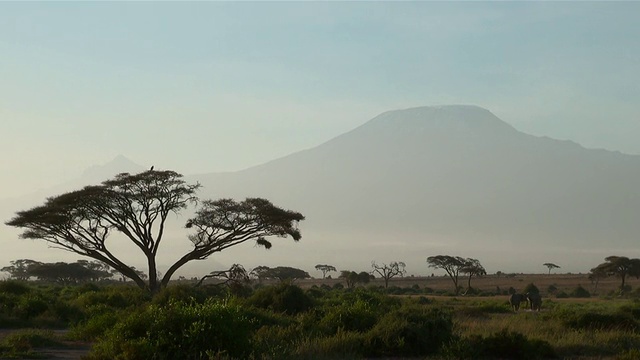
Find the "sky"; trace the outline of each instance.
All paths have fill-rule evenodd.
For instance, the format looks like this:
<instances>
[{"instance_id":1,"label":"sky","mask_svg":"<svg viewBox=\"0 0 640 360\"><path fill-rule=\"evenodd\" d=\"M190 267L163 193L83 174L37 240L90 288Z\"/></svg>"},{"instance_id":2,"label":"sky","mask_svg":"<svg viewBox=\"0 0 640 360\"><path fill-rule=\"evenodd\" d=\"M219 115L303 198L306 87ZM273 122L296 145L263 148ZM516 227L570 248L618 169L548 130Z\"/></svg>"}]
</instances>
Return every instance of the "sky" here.
<instances>
[{"instance_id":1,"label":"sky","mask_svg":"<svg viewBox=\"0 0 640 360\"><path fill-rule=\"evenodd\" d=\"M320 144L360 125L384 111L423 105L474 104L488 109L519 130L533 135L572 140L586 146L640 155L640 21L640 2L130 2L0 2L0 199L30 193L80 176L85 168L107 162L121 154L142 165L191 174L239 170Z\"/></svg>"}]
</instances>

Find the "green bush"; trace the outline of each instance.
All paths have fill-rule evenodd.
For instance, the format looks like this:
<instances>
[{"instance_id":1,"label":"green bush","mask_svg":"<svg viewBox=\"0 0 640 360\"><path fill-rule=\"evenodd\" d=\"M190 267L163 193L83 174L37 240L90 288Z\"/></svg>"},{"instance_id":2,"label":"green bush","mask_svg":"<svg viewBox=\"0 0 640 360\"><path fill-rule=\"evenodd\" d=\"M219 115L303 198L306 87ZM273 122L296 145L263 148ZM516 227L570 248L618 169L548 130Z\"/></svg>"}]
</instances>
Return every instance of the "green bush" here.
<instances>
[{"instance_id":1,"label":"green bush","mask_svg":"<svg viewBox=\"0 0 640 360\"><path fill-rule=\"evenodd\" d=\"M547 359L556 357L555 351L548 342L541 340L530 340L520 333L504 330L486 337L476 335L455 341L448 345L443 352L446 357L456 359Z\"/></svg>"},{"instance_id":2,"label":"green bush","mask_svg":"<svg viewBox=\"0 0 640 360\"><path fill-rule=\"evenodd\" d=\"M246 304L278 312L284 312L288 314L296 314L308 310L313 304L313 300L300 288L290 284L284 283L279 285L264 287L257 290L247 299Z\"/></svg>"},{"instance_id":3,"label":"green bush","mask_svg":"<svg viewBox=\"0 0 640 360\"><path fill-rule=\"evenodd\" d=\"M591 297L591 295L589 291L584 288L580 285L578 285L575 289L571 291L570 296L570 297L579 298L587 298Z\"/></svg>"},{"instance_id":4,"label":"green bush","mask_svg":"<svg viewBox=\"0 0 640 360\"><path fill-rule=\"evenodd\" d=\"M87 320L79 323L71 327L68 336L73 339L87 341L92 341L105 334L109 330L115 326L122 314L114 311L107 311L105 312L99 313L89 316Z\"/></svg>"},{"instance_id":5,"label":"green bush","mask_svg":"<svg viewBox=\"0 0 640 360\"><path fill-rule=\"evenodd\" d=\"M356 332L346 332L341 331L329 337L320 337L308 338L301 341L291 353L291 357L297 359L362 359L364 351L364 334Z\"/></svg>"},{"instance_id":6,"label":"green bush","mask_svg":"<svg viewBox=\"0 0 640 360\"><path fill-rule=\"evenodd\" d=\"M605 313L599 312L589 309L567 309L565 308L556 312L555 316L558 317L565 326L575 329L613 330L618 330L635 331L640 329L640 325L629 312L619 311L611 313Z\"/></svg>"},{"instance_id":7,"label":"green bush","mask_svg":"<svg viewBox=\"0 0 640 360\"><path fill-rule=\"evenodd\" d=\"M363 332L368 330L376 324L377 320L377 314L373 307L367 302L363 300L359 300L355 302L345 302L337 306L331 306L320 321L320 327L327 329L330 334L336 334L340 328L345 331L359 331Z\"/></svg>"},{"instance_id":8,"label":"green bush","mask_svg":"<svg viewBox=\"0 0 640 360\"><path fill-rule=\"evenodd\" d=\"M386 314L370 331L365 334L365 350L367 356L424 356L437 353L443 345L451 340L453 335L453 323L449 313L437 308L430 308L414 305L416 306L406 306Z\"/></svg>"},{"instance_id":9,"label":"green bush","mask_svg":"<svg viewBox=\"0 0 640 360\"><path fill-rule=\"evenodd\" d=\"M46 301L40 296L32 294L28 294L21 297L16 305L15 309L16 313L20 318L25 319L31 319L43 314L48 310L48 302Z\"/></svg>"},{"instance_id":10,"label":"green bush","mask_svg":"<svg viewBox=\"0 0 640 360\"><path fill-rule=\"evenodd\" d=\"M244 310L237 306L232 306L209 300L202 304L178 302L173 302L166 305L150 305L144 311L130 314L117 322L115 326L94 344L88 359L195 359L206 358L207 354L223 354L235 358L245 358L250 350L250 339L252 324Z\"/></svg>"},{"instance_id":11,"label":"green bush","mask_svg":"<svg viewBox=\"0 0 640 360\"><path fill-rule=\"evenodd\" d=\"M22 295L30 292L31 288L24 282L13 280L5 280L0 282L0 293L7 294L18 295Z\"/></svg>"}]
</instances>

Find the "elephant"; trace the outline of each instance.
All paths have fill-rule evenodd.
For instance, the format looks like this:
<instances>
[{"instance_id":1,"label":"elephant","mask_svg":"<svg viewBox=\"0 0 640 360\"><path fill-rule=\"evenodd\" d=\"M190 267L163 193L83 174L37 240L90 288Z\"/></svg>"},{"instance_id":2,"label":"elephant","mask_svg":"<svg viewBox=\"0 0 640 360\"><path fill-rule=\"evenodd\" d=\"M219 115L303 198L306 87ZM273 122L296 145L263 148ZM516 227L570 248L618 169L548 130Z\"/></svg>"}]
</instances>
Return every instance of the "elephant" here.
<instances>
[{"instance_id":1,"label":"elephant","mask_svg":"<svg viewBox=\"0 0 640 360\"><path fill-rule=\"evenodd\" d=\"M530 309L533 311L540 311L542 302L542 299L539 293L528 293L527 292L526 297L530 305Z\"/></svg>"},{"instance_id":2,"label":"elephant","mask_svg":"<svg viewBox=\"0 0 640 360\"><path fill-rule=\"evenodd\" d=\"M517 294L512 294L509 300L509 302L512 307L514 311L518 311L520 307L521 302L526 302L528 298L524 295L515 293Z\"/></svg>"}]
</instances>

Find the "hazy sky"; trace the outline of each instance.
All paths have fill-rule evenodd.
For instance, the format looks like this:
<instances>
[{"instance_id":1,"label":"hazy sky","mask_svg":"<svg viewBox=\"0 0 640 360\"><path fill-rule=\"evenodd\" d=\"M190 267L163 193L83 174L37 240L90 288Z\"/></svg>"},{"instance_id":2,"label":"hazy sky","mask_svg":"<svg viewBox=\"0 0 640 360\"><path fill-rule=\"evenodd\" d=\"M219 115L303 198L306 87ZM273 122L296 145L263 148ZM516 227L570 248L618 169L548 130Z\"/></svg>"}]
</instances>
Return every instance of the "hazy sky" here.
<instances>
[{"instance_id":1,"label":"hazy sky","mask_svg":"<svg viewBox=\"0 0 640 360\"><path fill-rule=\"evenodd\" d=\"M587 147L600 147L640 155L640 2L446 2L253 2L217 3L94 2L1 3L0 11L0 198L17 195L79 176L89 165L106 163L120 153L142 165L173 169L186 174L240 169L319 144L357 126L383 111L420 105L473 104L485 107L523 132L577 141Z\"/></svg>"}]
</instances>

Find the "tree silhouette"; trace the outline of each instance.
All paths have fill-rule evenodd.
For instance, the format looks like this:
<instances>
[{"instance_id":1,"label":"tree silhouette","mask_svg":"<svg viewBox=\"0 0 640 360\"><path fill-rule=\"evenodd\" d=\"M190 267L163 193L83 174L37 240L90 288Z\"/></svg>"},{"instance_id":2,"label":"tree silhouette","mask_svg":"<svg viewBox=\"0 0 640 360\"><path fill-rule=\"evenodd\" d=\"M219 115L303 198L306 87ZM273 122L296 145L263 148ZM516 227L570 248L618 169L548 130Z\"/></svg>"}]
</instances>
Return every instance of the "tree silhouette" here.
<instances>
[{"instance_id":1,"label":"tree silhouette","mask_svg":"<svg viewBox=\"0 0 640 360\"><path fill-rule=\"evenodd\" d=\"M265 199L251 198L239 202L229 199L203 201L185 227L196 231L188 237L194 247L169 267L162 278L159 277L156 259L170 214L177 214L198 200L195 194L200 184L187 184L177 172L150 170L137 174L123 173L96 186L89 186L79 190L50 198L41 206L19 212L7 225L27 229L22 233L21 238L44 240L55 247L76 253L105 263L136 283L140 287L155 293L167 285L175 271L190 261L206 259L212 254L253 239L259 245L270 248L272 243L265 238L269 236L291 237L297 241L302 237L296 226L305 217L299 213L278 208ZM121 234L140 250L148 265L148 280L143 279L134 269L113 252L107 239L115 232Z\"/></svg>"},{"instance_id":2,"label":"tree silhouette","mask_svg":"<svg viewBox=\"0 0 640 360\"><path fill-rule=\"evenodd\" d=\"M559 268L561 267L553 263L545 263L542 265L547 267L549 271L548 274L550 274L551 270L555 268Z\"/></svg>"},{"instance_id":3,"label":"tree silhouette","mask_svg":"<svg viewBox=\"0 0 640 360\"><path fill-rule=\"evenodd\" d=\"M326 278L326 274L329 272L335 272L337 271L335 267L330 265L327 265L319 264L315 266L315 269L321 271L324 279Z\"/></svg>"},{"instance_id":4,"label":"tree silhouette","mask_svg":"<svg viewBox=\"0 0 640 360\"><path fill-rule=\"evenodd\" d=\"M402 277L406 272L405 268L406 264L403 262L392 262L387 265L383 263L379 264L374 261L372 261L371 265L373 269L371 274L377 274L383 279L385 284L385 288L388 288L388 284L390 279L398 276Z\"/></svg>"},{"instance_id":5,"label":"tree silhouette","mask_svg":"<svg viewBox=\"0 0 640 360\"><path fill-rule=\"evenodd\" d=\"M592 269L591 272L595 274L604 274L618 276L621 280L620 291L624 291L626 276L635 276L636 278L640 277L640 259L634 258L631 259L627 257L619 256L610 256L605 258L605 262Z\"/></svg>"},{"instance_id":6,"label":"tree silhouette","mask_svg":"<svg viewBox=\"0 0 640 360\"><path fill-rule=\"evenodd\" d=\"M481 276L486 275L486 271L478 259L467 258L464 262L465 262L464 266L460 269L460 273L468 275L468 285L465 294L467 294L471 289L471 278L474 276Z\"/></svg>"},{"instance_id":7,"label":"tree silhouette","mask_svg":"<svg viewBox=\"0 0 640 360\"><path fill-rule=\"evenodd\" d=\"M466 264L466 259L458 256L440 255L435 256L427 257L427 262L431 268L442 269L446 272L452 281L454 285L455 291L455 295L458 295L460 289L458 284L459 274L464 268Z\"/></svg>"}]
</instances>

